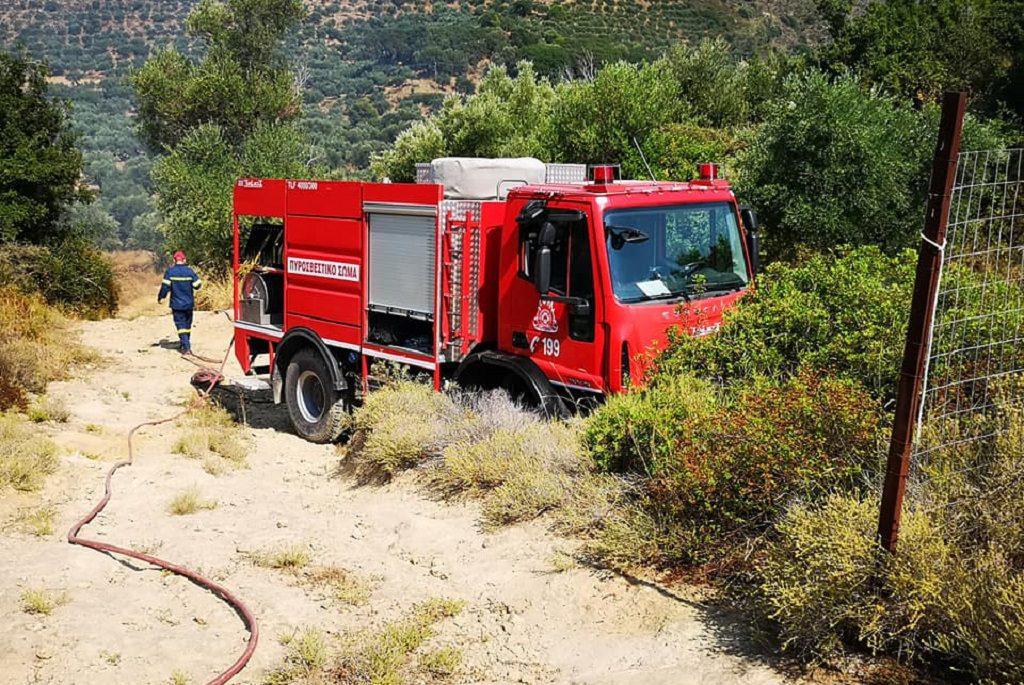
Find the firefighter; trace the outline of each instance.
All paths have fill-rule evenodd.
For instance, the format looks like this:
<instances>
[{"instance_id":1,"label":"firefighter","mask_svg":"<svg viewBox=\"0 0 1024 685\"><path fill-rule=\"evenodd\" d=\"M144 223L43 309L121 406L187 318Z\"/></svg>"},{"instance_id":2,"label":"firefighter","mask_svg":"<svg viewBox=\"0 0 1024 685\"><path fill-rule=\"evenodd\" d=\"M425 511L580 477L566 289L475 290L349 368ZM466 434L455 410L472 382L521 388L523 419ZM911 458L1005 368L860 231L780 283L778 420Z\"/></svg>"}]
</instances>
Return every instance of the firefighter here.
<instances>
[{"instance_id":1,"label":"firefighter","mask_svg":"<svg viewBox=\"0 0 1024 685\"><path fill-rule=\"evenodd\" d=\"M165 297L170 296L170 305L176 330L180 341L180 346L179 350L182 355L191 354L190 336L193 318L194 300L194 291L199 289L202 285L201 280L194 270L186 264L186 255L181 251L176 251L173 256L175 264L166 270L158 296L158 302L162 303Z\"/></svg>"}]
</instances>

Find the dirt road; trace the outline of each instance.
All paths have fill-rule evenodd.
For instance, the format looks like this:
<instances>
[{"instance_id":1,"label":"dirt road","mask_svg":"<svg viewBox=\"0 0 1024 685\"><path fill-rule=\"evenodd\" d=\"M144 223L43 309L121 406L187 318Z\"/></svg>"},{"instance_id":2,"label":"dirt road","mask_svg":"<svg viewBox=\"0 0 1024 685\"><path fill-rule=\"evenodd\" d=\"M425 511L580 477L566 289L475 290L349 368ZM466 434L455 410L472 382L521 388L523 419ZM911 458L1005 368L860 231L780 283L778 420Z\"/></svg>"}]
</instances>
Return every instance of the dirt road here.
<instances>
[{"instance_id":1,"label":"dirt road","mask_svg":"<svg viewBox=\"0 0 1024 685\"><path fill-rule=\"evenodd\" d=\"M788 681L746 648L724 616L706 607L696 589L658 587L583 567L564 568L554 560L573 545L533 524L482 534L473 505L431 501L406 480L383 487L359 487L335 474L339 456L334 448L309 444L287 432L283 410L266 405L253 418L248 468L214 476L204 472L202 462L171 453L178 427L172 424L149 430L138 439L136 464L116 475L113 503L86 531L90 536L152 550L159 556L201 569L243 596L260 620L262 636L256 655L237 682L256 683L283 657L279 637L311 625L337 635L399 617L418 601L439 597L465 600L466 610L441 626L436 640L460 648L465 662L456 681L480 683L575 683L591 685L718 683L768 684ZM63 537L69 525L98 499L109 463L124 455L126 430L135 423L172 414L191 391L187 382L194 367L158 343L172 331L169 316L82 323L82 341L104 353L110 363L87 378L53 384L49 393L66 400L72 416L68 423L42 426L63 448L62 466L39 495L0 498L0 521L6 525L0 543L0 680L6 683L162 683L177 669L199 684L232 661L247 636L238 618L220 601L184 580L66 543ZM367 579L373 592L363 606L342 606L298 585L288 574L254 565L246 554L280 544L309 544L316 564L337 564ZM231 331L223 315L199 314L193 335L198 353L220 357ZM57 510L53 535L35 538L11 523L22 509L49 504ZM19 605L22 590L42 586L66 594L67 601L48 616L26 615ZM191 485L219 506L187 516L170 516L168 500Z\"/></svg>"}]
</instances>

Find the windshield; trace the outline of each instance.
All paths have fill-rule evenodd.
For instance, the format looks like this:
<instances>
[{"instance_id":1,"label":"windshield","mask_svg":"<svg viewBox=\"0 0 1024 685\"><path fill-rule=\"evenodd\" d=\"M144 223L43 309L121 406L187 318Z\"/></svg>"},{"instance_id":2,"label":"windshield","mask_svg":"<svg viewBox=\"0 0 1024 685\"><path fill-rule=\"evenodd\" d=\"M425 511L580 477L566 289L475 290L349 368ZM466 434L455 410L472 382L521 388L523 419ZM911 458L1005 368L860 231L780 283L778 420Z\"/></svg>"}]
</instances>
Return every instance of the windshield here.
<instances>
[{"instance_id":1,"label":"windshield","mask_svg":"<svg viewBox=\"0 0 1024 685\"><path fill-rule=\"evenodd\" d=\"M745 288L748 279L747 268L735 214L729 202L634 208L608 211L605 216L605 229L611 275L615 295L621 302L640 302L646 300L699 297L709 293L720 293Z\"/></svg>"}]
</instances>

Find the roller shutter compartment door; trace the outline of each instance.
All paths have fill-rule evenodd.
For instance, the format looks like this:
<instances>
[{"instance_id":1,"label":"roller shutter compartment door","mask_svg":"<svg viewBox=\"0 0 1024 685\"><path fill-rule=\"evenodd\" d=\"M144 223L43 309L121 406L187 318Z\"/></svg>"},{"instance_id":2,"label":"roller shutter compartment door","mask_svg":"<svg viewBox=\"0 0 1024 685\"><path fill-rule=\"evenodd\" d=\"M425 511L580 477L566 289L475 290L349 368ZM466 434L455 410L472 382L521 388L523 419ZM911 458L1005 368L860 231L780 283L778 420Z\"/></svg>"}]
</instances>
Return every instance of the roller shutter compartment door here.
<instances>
[{"instance_id":1,"label":"roller shutter compartment door","mask_svg":"<svg viewBox=\"0 0 1024 685\"><path fill-rule=\"evenodd\" d=\"M413 312L423 315L433 316L435 307L434 282L436 251L436 217L428 216L377 213L369 215L369 305Z\"/></svg>"}]
</instances>

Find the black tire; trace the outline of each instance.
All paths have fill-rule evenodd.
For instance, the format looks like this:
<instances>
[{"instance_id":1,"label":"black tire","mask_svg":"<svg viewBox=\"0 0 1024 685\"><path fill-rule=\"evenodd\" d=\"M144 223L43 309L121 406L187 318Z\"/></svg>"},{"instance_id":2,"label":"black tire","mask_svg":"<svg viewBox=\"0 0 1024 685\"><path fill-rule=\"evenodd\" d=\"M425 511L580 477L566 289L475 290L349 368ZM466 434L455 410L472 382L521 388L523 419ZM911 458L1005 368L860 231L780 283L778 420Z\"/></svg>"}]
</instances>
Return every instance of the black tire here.
<instances>
[{"instance_id":1,"label":"black tire","mask_svg":"<svg viewBox=\"0 0 1024 685\"><path fill-rule=\"evenodd\" d=\"M331 374L324 359L316 350L306 348L298 351L292 358L286 369L284 394L292 425L300 436L314 443L329 443L338 439L348 423L348 403L343 395L333 387Z\"/></svg>"}]
</instances>

